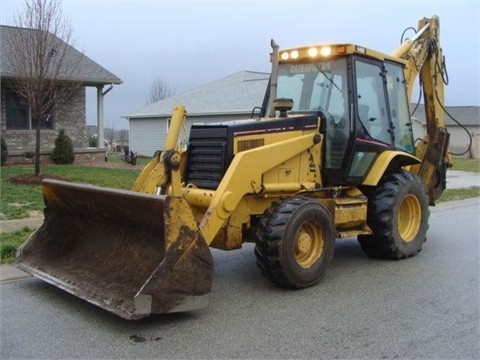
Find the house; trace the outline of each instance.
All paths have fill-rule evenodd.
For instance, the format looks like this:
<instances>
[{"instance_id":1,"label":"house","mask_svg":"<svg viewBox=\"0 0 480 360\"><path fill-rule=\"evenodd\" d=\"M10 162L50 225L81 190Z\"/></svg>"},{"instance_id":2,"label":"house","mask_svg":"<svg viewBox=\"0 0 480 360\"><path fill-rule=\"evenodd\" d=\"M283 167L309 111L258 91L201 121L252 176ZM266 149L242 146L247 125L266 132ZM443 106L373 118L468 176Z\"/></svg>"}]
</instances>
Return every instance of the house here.
<instances>
[{"instance_id":1,"label":"house","mask_svg":"<svg viewBox=\"0 0 480 360\"><path fill-rule=\"evenodd\" d=\"M129 122L130 135L129 140L130 150L140 155L151 156L158 150L163 149L164 141L167 134L170 117L176 104L183 104L187 110L186 128L188 132L193 123L207 123L250 118L254 109L261 108L270 73L247 71L242 71L226 77L145 106L131 113L124 116Z\"/></svg>"},{"instance_id":2,"label":"house","mask_svg":"<svg viewBox=\"0 0 480 360\"><path fill-rule=\"evenodd\" d=\"M480 158L480 106L446 106L447 113L445 116L445 120L448 131L450 135L449 150L451 154L468 158ZM423 104L419 104L418 106L412 105L412 109L416 109L412 116L413 129L416 137L423 137L426 133L425 109ZM469 149L470 138L467 132L470 134L472 141L471 148Z\"/></svg>"},{"instance_id":3,"label":"house","mask_svg":"<svg viewBox=\"0 0 480 360\"><path fill-rule=\"evenodd\" d=\"M51 114L41 120L41 156L48 156L53 148L59 130L64 129L66 134L71 138L74 146L77 160L88 159L94 157L104 159L105 150L102 145L95 149L87 149L86 120L86 87L95 87L97 91L97 125L99 129L99 137L103 137L104 120L103 116L103 99L106 93L111 90L114 84L121 84L122 80L115 75L69 45L66 52L66 58L77 64L74 70L70 68L58 77L60 81L76 81L81 83L80 88L67 100L54 104ZM35 126L33 126L29 108L24 104L18 94L13 91L11 86L14 76L14 71L9 63L8 48L7 44L16 37L25 37L37 30L0 25L0 29L1 93L1 115L0 128L9 150L8 162L20 162L34 152L35 146ZM55 37L55 41L65 44L61 39ZM107 84L109 88L104 89ZM99 144L103 144L102 140Z\"/></svg>"},{"instance_id":4,"label":"house","mask_svg":"<svg viewBox=\"0 0 480 360\"><path fill-rule=\"evenodd\" d=\"M176 104L183 104L187 110L187 132L193 123L205 123L250 118L254 109L262 106L264 95L268 85L269 73L246 71L242 71L237 73L151 104L145 106L125 116L129 120L130 128L130 149L140 155L152 156L157 150L163 149L164 140L166 136L172 111ZM447 111L461 123L468 130L472 137L472 149L464 156L480 158L480 106L446 106ZM468 148L469 139L463 128L446 116L446 124L451 135L450 140L450 152L460 154ZM425 133L425 122L424 107L420 103L412 117L414 136L421 139ZM411 109L416 108L413 103Z\"/></svg>"}]
</instances>

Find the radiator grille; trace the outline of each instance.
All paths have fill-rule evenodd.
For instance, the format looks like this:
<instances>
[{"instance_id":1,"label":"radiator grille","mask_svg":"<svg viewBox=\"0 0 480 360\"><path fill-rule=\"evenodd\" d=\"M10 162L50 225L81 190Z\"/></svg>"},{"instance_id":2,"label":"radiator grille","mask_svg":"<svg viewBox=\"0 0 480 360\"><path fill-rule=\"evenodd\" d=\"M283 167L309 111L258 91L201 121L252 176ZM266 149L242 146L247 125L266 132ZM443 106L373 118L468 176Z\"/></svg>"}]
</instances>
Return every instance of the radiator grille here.
<instances>
[{"instance_id":1,"label":"radiator grille","mask_svg":"<svg viewBox=\"0 0 480 360\"><path fill-rule=\"evenodd\" d=\"M225 172L225 163L226 139L200 139L196 140L190 140L188 155L188 160L185 178L187 184L193 184L199 188L212 189L216 189L218 186Z\"/></svg>"}]
</instances>

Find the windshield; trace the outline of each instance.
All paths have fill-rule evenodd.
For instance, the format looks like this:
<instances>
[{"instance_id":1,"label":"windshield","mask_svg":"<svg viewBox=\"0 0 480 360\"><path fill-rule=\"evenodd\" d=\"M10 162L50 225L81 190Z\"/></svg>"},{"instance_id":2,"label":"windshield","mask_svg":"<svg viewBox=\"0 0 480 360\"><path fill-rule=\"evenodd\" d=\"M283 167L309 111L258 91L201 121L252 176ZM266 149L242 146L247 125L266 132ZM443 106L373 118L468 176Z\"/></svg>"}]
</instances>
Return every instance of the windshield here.
<instances>
[{"instance_id":1,"label":"windshield","mask_svg":"<svg viewBox=\"0 0 480 360\"><path fill-rule=\"evenodd\" d=\"M279 64L279 70L277 92L277 98L289 98L294 100L293 111L322 111L336 118L347 118L348 100L346 69L346 58L341 58L336 60L305 64Z\"/></svg>"},{"instance_id":2,"label":"windshield","mask_svg":"<svg viewBox=\"0 0 480 360\"><path fill-rule=\"evenodd\" d=\"M305 64L279 64L279 70L277 92L277 98L291 98L294 102L293 111L322 111L326 119L325 167L335 169L341 169L350 131L350 125L348 107L347 63L345 57L335 60Z\"/></svg>"}]
</instances>

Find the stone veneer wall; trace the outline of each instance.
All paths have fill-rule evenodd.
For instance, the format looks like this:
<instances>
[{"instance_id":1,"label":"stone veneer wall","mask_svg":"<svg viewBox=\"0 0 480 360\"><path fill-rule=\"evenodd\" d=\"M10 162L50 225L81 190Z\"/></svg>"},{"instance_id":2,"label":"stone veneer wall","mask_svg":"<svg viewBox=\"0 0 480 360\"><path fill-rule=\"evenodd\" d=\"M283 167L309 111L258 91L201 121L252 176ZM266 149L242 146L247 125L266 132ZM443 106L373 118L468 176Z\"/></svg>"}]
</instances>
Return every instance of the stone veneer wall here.
<instances>
[{"instance_id":1,"label":"stone veneer wall","mask_svg":"<svg viewBox=\"0 0 480 360\"><path fill-rule=\"evenodd\" d=\"M98 163L105 162L107 153L106 149L88 148L75 148L74 151L75 157L74 162L75 164L88 163ZM29 151L15 150L9 151L6 162L7 165L30 165L34 164L34 151ZM51 154L53 149L42 149L40 152L40 160L42 164L53 164L51 158Z\"/></svg>"},{"instance_id":2,"label":"stone veneer wall","mask_svg":"<svg viewBox=\"0 0 480 360\"><path fill-rule=\"evenodd\" d=\"M69 99L56 103L54 111L54 130L41 130L41 142L40 147L43 149L53 149L55 145L55 139L60 129L64 129L66 134L71 138L74 148L86 148L87 143L86 126L86 94L85 87L80 87ZM29 150L33 151L35 147L35 130L11 129L6 129L6 116L5 83L2 83L1 94L1 117L0 126L1 134L4 138L7 144L9 150Z\"/></svg>"}]
</instances>

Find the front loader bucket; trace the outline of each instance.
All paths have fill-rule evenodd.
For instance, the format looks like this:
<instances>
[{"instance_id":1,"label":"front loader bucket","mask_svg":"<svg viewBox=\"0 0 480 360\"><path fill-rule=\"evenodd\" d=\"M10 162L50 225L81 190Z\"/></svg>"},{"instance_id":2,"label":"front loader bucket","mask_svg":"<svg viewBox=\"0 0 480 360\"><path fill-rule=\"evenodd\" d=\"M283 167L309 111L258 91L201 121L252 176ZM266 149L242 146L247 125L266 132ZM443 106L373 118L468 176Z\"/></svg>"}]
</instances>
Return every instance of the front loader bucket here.
<instances>
[{"instance_id":1,"label":"front loader bucket","mask_svg":"<svg viewBox=\"0 0 480 360\"><path fill-rule=\"evenodd\" d=\"M211 290L213 267L212 255L185 200L169 196L157 196L129 191L108 189L94 186L50 180L43 181L45 208L45 222L18 250L15 266L41 279L120 316L127 319L137 319L153 314L194 310L207 307Z\"/></svg>"}]
</instances>

